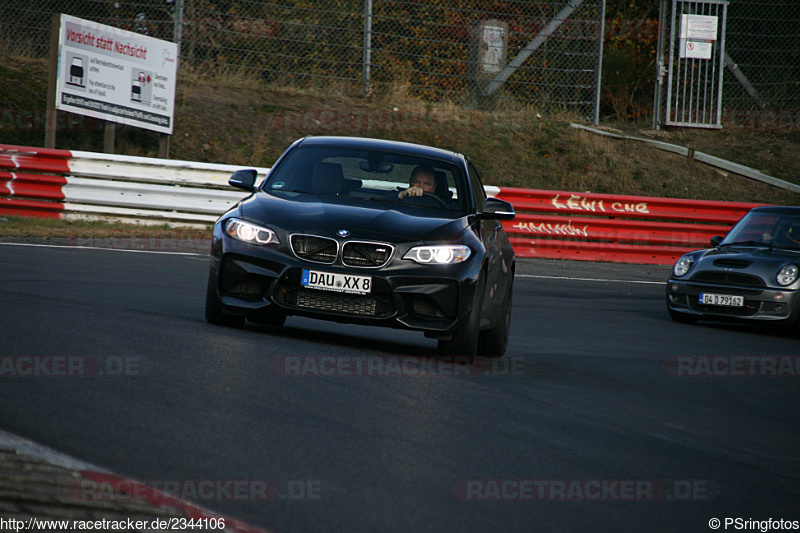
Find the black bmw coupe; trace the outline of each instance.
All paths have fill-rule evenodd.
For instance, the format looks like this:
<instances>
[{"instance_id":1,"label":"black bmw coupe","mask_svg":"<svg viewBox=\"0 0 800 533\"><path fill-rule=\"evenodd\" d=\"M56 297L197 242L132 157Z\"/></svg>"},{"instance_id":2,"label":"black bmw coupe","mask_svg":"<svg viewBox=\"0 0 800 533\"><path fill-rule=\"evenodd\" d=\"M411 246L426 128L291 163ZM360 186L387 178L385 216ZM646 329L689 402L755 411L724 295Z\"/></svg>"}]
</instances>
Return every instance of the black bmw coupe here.
<instances>
[{"instance_id":1,"label":"black bmw coupe","mask_svg":"<svg viewBox=\"0 0 800 533\"><path fill-rule=\"evenodd\" d=\"M439 354L501 356L507 351L516 257L500 222L515 217L510 203L486 196L478 171L465 155L427 146L381 140L344 137L306 137L291 145L257 186L255 169L237 170L228 183L252 193L221 216L214 228L205 312L208 323L241 327L245 320L281 326L287 315L299 315L326 320L418 330L438 341Z\"/></svg>"},{"instance_id":2,"label":"black bmw coupe","mask_svg":"<svg viewBox=\"0 0 800 533\"><path fill-rule=\"evenodd\" d=\"M799 332L800 316L800 207L776 206L765 206L752 209L723 237L714 237L711 242L712 248L691 252L679 258L667 283L666 302L669 313L676 322L693 322L702 319L768 323L786 326Z\"/></svg>"}]
</instances>

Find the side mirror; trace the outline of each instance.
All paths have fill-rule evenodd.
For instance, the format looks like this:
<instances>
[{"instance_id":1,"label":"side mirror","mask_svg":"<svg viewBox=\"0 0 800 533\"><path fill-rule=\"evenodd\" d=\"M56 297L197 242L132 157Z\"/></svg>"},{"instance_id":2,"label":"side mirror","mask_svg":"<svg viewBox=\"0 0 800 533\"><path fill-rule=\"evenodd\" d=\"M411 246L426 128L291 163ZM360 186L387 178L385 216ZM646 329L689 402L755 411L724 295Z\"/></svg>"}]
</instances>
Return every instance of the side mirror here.
<instances>
[{"instance_id":1,"label":"side mirror","mask_svg":"<svg viewBox=\"0 0 800 533\"><path fill-rule=\"evenodd\" d=\"M515 212L513 206L509 202L495 198L487 198L484 202L482 213L478 213L478 217L482 219L509 220L515 218Z\"/></svg>"},{"instance_id":2,"label":"side mirror","mask_svg":"<svg viewBox=\"0 0 800 533\"><path fill-rule=\"evenodd\" d=\"M228 182L231 186L242 189L249 192L255 191L255 183L257 176L257 171L254 169L241 169L243 170L238 170L233 173Z\"/></svg>"},{"instance_id":3,"label":"side mirror","mask_svg":"<svg viewBox=\"0 0 800 533\"><path fill-rule=\"evenodd\" d=\"M721 236L714 236L710 239L710 243L712 247L717 247L723 239L723 237Z\"/></svg>"}]
</instances>

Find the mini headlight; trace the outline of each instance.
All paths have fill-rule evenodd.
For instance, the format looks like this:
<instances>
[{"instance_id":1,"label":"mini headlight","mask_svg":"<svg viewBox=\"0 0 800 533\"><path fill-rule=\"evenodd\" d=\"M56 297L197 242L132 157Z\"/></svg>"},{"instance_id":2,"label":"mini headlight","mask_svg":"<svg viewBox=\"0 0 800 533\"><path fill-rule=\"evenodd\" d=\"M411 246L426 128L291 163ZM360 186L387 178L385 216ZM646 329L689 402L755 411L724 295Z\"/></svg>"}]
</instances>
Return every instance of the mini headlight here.
<instances>
[{"instance_id":1,"label":"mini headlight","mask_svg":"<svg viewBox=\"0 0 800 533\"><path fill-rule=\"evenodd\" d=\"M693 259L689 256L685 255L680 258L676 263L673 268L673 274L677 277L681 277L685 275L690 269L693 263Z\"/></svg>"},{"instance_id":2,"label":"mini headlight","mask_svg":"<svg viewBox=\"0 0 800 533\"><path fill-rule=\"evenodd\" d=\"M782 286L786 286L790 285L795 282L800 274L800 269L797 265L793 264L790 264L783 266L776 276L777 283Z\"/></svg>"},{"instance_id":3,"label":"mini headlight","mask_svg":"<svg viewBox=\"0 0 800 533\"><path fill-rule=\"evenodd\" d=\"M279 244L279 240L276 234L270 229L247 222L237 219L229 219L226 223L225 230L228 235L238 240L252 244L262 245L267 244Z\"/></svg>"},{"instance_id":4,"label":"mini headlight","mask_svg":"<svg viewBox=\"0 0 800 533\"><path fill-rule=\"evenodd\" d=\"M435 245L433 246L418 246L411 249L404 255L403 259L410 259L422 264L450 264L464 262L470 257L471 251L469 247L462 245Z\"/></svg>"}]
</instances>

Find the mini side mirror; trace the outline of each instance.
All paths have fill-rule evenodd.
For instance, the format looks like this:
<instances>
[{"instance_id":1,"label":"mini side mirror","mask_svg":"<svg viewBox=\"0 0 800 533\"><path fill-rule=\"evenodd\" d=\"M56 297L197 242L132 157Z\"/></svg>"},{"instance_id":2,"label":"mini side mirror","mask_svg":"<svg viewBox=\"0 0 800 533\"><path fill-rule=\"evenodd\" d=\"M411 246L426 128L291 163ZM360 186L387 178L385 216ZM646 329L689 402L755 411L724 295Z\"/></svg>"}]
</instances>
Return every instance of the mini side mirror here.
<instances>
[{"instance_id":1,"label":"mini side mirror","mask_svg":"<svg viewBox=\"0 0 800 533\"><path fill-rule=\"evenodd\" d=\"M485 219L508 220L515 218L515 212L513 206L509 202L495 198L487 198L484 203L482 212L478 214L479 218Z\"/></svg>"},{"instance_id":2,"label":"mini side mirror","mask_svg":"<svg viewBox=\"0 0 800 533\"><path fill-rule=\"evenodd\" d=\"M231 186L242 189L249 192L255 191L255 183L257 176L257 171L254 169L241 169L243 170L238 170L233 173L228 182Z\"/></svg>"},{"instance_id":3,"label":"mini side mirror","mask_svg":"<svg viewBox=\"0 0 800 533\"><path fill-rule=\"evenodd\" d=\"M723 239L723 237L721 236L714 236L710 239L710 243L712 247L717 247Z\"/></svg>"}]
</instances>

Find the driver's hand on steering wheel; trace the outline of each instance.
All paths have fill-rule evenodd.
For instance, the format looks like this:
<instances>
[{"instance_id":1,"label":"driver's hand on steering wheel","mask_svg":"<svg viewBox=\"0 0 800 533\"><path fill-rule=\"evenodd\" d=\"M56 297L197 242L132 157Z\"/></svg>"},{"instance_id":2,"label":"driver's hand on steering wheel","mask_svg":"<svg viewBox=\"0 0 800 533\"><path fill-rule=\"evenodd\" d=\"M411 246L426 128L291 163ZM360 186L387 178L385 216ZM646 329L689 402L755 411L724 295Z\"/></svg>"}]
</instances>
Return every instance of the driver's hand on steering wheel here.
<instances>
[{"instance_id":1,"label":"driver's hand on steering wheel","mask_svg":"<svg viewBox=\"0 0 800 533\"><path fill-rule=\"evenodd\" d=\"M421 196L425 193L421 187L412 186L398 193L398 199L402 199L409 196Z\"/></svg>"}]
</instances>

